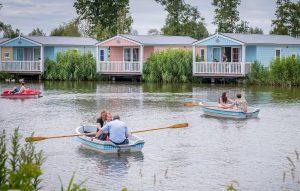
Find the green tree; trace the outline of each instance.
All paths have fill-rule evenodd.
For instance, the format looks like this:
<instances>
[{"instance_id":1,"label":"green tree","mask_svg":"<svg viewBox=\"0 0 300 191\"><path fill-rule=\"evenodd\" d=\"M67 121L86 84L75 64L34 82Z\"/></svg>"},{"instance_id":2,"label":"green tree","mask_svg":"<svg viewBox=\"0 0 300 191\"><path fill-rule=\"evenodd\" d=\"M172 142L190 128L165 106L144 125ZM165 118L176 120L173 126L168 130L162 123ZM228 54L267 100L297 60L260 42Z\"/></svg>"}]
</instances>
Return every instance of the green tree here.
<instances>
[{"instance_id":1,"label":"green tree","mask_svg":"<svg viewBox=\"0 0 300 191\"><path fill-rule=\"evenodd\" d=\"M250 30L249 23L249 22L241 20L241 22L237 24L236 24L234 32L237 33L249 33L249 28Z\"/></svg>"},{"instance_id":2,"label":"green tree","mask_svg":"<svg viewBox=\"0 0 300 191\"><path fill-rule=\"evenodd\" d=\"M80 37L81 35L80 31L79 30L79 23L77 19L75 19L66 24L60 25L60 26L56 28L51 31L50 36L71 36Z\"/></svg>"},{"instance_id":3,"label":"green tree","mask_svg":"<svg viewBox=\"0 0 300 191\"><path fill-rule=\"evenodd\" d=\"M217 28L218 32L228 33L232 33L235 32L236 28L236 23L239 22L239 13L237 9L237 6L240 5L241 1L242 0L213 0L212 5L216 7L215 10L215 14L213 24L217 25ZM240 30L239 28L238 31Z\"/></svg>"},{"instance_id":4,"label":"green tree","mask_svg":"<svg viewBox=\"0 0 300 191\"><path fill-rule=\"evenodd\" d=\"M256 28L250 27L248 31L248 33L253 34L263 34L263 30L261 28L255 27Z\"/></svg>"},{"instance_id":5,"label":"green tree","mask_svg":"<svg viewBox=\"0 0 300 191\"><path fill-rule=\"evenodd\" d=\"M276 19L272 20L272 26L274 27L272 31L270 32L273 34L290 35L295 37L299 37L300 35L300 0L295 3L294 3L290 0L278 0L276 1L277 7L275 14L276 18Z\"/></svg>"},{"instance_id":6,"label":"green tree","mask_svg":"<svg viewBox=\"0 0 300 191\"><path fill-rule=\"evenodd\" d=\"M129 13L129 0L115 0L105 1L83 0L77 0L74 4L76 11L79 16L79 20L88 24L89 28L88 35L95 38L99 40L105 39L115 35L119 33L123 33L127 34L130 33L131 27L133 20Z\"/></svg>"},{"instance_id":7,"label":"green tree","mask_svg":"<svg viewBox=\"0 0 300 191\"><path fill-rule=\"evenodd\" d=\"M160 31L156 29L149 29L148 31L148 35L160 35Z\"/></svg>"},{"instance_id":8,"label":"green tree","mask_svg":"<svg viewBox=\"0 0 300 191\"><path fill-rule=\"evenodd\" d=\"M36 28L35 30L34 28L32 32L27 35L29 36L46 36L46 32L45 34L42 29Z\"/></svg>"},{"instance_id":9,"label":"green tree","mask_svg":"<svg viewBox=\"0 0 300 191\"><path fill-rule=\"evenodd\" d=\"M208 36L208 32L205 26L204 19L205 18L201 17L199 12L197 8L185 3L183 0L154 0L158 3L159 3L166 8L165 9L168 13L168 14L165 25L164 26L161 30L163 34L170 35L177 35L190 36L197 39L201 39L206 37Z\"/></svg>"}]
</instances>

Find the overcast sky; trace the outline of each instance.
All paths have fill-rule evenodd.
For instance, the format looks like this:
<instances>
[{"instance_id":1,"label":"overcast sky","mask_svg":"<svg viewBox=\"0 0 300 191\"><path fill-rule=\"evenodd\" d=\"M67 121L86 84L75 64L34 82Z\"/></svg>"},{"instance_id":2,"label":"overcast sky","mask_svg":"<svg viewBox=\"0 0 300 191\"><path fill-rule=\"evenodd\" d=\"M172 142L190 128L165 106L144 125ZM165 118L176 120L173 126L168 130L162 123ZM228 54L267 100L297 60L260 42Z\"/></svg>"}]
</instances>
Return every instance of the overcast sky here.
<instances>
[{"instance_id":1,"label":"overcast sky","mask_svg":"<svg viewBox=\"0 0 300 191\"><path fill-rule=\"evenodd\" d=\"M73 6L74 0L0 0L3 4L3 7L0 12L0 20L5 23L10 24L15 28L19 28L24 36L31 32L33 28L39 27L49 36L50 31L62 24L69 21L77 15ZM130 12L133 19L133 28L137 30L139 34L147 34L147 31L152 28L160 29L164 24L167 13L164 11L163 7L158 4L153 0L130 0ZM276 9L275 0L242 0L241 4L238 8L240 15L240 19L248 21L250 26L262 28L265 34L271 30L271 19L275 18L274 14ZM214 15L214 8L211 4L212 0L185 0L185 2L197 7L203 18L205 18L205 22L208 30L211 34L215 32L215 27L212 23Z\"/></svg>"}]
</instances>

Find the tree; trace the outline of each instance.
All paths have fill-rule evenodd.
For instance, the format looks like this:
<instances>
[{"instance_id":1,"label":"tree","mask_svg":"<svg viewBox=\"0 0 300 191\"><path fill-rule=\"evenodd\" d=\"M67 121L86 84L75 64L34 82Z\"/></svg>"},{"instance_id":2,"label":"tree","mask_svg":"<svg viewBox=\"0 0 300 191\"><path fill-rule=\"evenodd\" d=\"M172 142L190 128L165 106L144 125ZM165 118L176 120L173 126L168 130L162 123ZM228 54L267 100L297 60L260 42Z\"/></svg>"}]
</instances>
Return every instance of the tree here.
<instances>
[{"instance_id":1,"label":"tree","mask_svg":"<svg viewBox=\"0 0 300 191\"><path fill-rule=\"evenodd\" d=\"M276 19L272 20L272 26L274 27L272 31L270 32L273 34L290 35L295 37L299 37L300 35L300 0L295 3L291 2L291 0L277 0L276 5L277 3L277 8L275 13Z\"/></svg>"},{"instance_id":2,"label":"tree","mask_svg":"<svg viewBox=\"0 0 300 191\"><path fill-rule=\"evenodd\" d=\"M204 19L205 18L201 17L199 12L197 8L185 3L183 0L154 0L158 3L159 3L166 8L165 9L168 13L167 19L165 24L161 30L163 34L170 35L177 35L190 36L197 39L201 39L206 37L208 36L208 32L205 26Z\"/></svg>"},{"instance_id":3,"label":"tree","mask_svg":"<svg viewBox=\"0 0 300 191\"><path fill-rule=\"evenodd\" d=\"M236 25L234 31L236 33L248 33L250 28L248 24L249 24L249 22L241 20L241 22L237 24Z\"/></svg>"},{"instance_id":4,"label":"tree","mask_svg":"<svg viewBox=\"0 0 300 191\"><path fill-rule=\"evenodd\" d=\"M263 30L261 28L255 27L256 28L250 27L248 31L248 33L253 34L263 34Z\"/></svg>"},{"instance_id":5,"label":"tree","mask_svg":"<svg viewBox=\"0 0 300 191\"><path fill-rule=\"evenodd\" d=\"M42 29L36 28L35 30L34 28L32 32L27 35L29 36L46 36L46 32L45 34Z\"/></svg>"},{"instance_id":6,"label":"tree","mask_svg":"<svg viewBox=\"0 0 300 191\"><path fill-rule=\"evenodd\" d=\"M70 22L66 24L61 25L57 28L53 29L50 34L50 36L73 36L80 37L81 35L81 33L79 31L79 25L78 20L75 19Z\"/></svg>"},{"instance_id":7,"label":"tree","mask_svg":"<svg viewBox=\"0 0 300 191\"><path fill-rule=\"evenodd\" d=\"M235 32L236 28L236 24L239 20L239 13L237 9L237 6L240 5L241 1L242 0L213 0L212 5L216 7L215 10L215 15L214 19L213 24L217 25L217 28L218 32L228 33L232 33ZM244 23L239 24L242 26L243 24Z\"/></svg>"},{"instance_id":8,"label":"tree","mask_svg":"<svg viewBox=\"0 0 300 191\"><path fill-rule=\"evenodd\" d=\"M3 38L14 38L20 36L21 34L20 30L18 28L15 30L13 30L11 25L9 24L3 24L3 29L2 27L3 34Z\"/></svg>"},{"instance_id":9,"label":"tree","mask_svg":"<svg viewBox=\"0 0 300 191\"><path fill-rule=\"evenodd\" d=\"M149 29L148 31L148 35L160 35L161 32L159 30L155 29Z\"/></svg>"},{"instance_id":10,"label":"tree","mask_svg":"<svg viewBox=\"0 0 300 191\"><path fill-rule=\"evenodd\" d=\"M89 27L88 34L90 36L100 40L108 38L117 34L123 33L127 34L130 33L131 26L133 21L131 16L129 14L129 0L114 0L106 1L84 0L79 0L75 1L74 6L79 17L79 20L87 23Z\"/></svg>"}]
</instances>

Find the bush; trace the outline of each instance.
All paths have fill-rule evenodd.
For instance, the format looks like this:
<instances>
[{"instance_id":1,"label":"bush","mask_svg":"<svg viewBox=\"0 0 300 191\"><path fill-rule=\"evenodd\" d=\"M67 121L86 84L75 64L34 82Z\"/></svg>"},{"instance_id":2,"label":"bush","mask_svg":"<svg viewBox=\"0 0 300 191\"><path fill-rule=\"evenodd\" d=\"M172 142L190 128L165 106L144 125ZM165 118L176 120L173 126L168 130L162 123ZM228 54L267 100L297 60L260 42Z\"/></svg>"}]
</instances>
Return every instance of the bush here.
<instances>
[{"instance_id":1,"label":"bush","mask_svg":"<svg viewBox=\"0 0 300 191\"><path fill-rule=\"evenodd\" d=\"M45 67L46 69L44 77L48 80L64 80L62 81L68 80L72 81L73 80L96 80L100 78L98 74L97 76L96 69L96 61L92 54L90 52L88 53L81 53L77 51L71 50L67 50L69 51L57 53L57 56L56 61L51 61L53 60L47 59L45 61Z\"/></svg>"},{"instance_id":2,"label":"bush","mask_svg":"<svg viewBox=\"0 0 300 191\"><path fill-rule=\"evenodd\" d=\"M33 143L26 143L24 147L21 147L20 142L20 136L17 129L15 129L11 144L12 144L12 150L8 152L6 148L5 137L5 133L4 129L0 137L0 190L17 189L24 191L28 191L37 190L41 189L40 185L41 181L40 177L42 173L41 166L44 161L44 157L43 156L42 151L37 152L34 147Z\"/></svg>"},{"instance_id":3,"label":"bush","mask_svg":"<svg viewBox=\"0 0 300 191\"><path fill-rule=\"evenodd\" d=\"M15 75L13 74L2 71L0 71L0 80L9 79L14 79L15 77Z\"/></svg>"},{"instance_id":4,"label":"bush","mask_svg":"<svg viewBox=\"0 0 300 191\"><path fill-rule=\"evenodd\" d=\"M257 61L254 61L251 65L251 71L249 75L247 77L247 83L259 85L265 84L269 82L269 73L268 69L263 66L262 64Z\"/></svg>"},{"instance_id":5,"label":"bush","mask_svg":"<svg viewBox=\"0 0 300 191\"><path fill-rule=\"evenodd\" d=\"M166 83L175 82L184 82L184 83L193 81L192 68L192 52L183 50L175 49L169 49L167 50L153 53L146 62L144 66L143 75L143 79L147 82L168 82Z\"/></svg>"},{"instance_id":6,"label":"bush","mask_svg":"<svg viewBox=\"0 0 300 191\"><path fill-rule=\"evenodd\" d=\"M300 60L290 57L285 57L287 58L277 59L272 61L270 65L270 71L271 83L274 85L283 85L296 86L300 85Z\"/></svg>"}]
</instances>

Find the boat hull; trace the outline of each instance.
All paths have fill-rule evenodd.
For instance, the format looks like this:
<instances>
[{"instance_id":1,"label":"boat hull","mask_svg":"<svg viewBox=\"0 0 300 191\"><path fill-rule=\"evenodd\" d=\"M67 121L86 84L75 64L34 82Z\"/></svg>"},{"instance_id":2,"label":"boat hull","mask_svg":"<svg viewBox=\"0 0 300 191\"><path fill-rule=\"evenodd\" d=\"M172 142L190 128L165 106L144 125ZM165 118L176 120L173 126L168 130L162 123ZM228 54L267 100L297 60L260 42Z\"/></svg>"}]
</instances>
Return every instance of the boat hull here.
<instances>
[{"instance_id":1,"label":"boat hull","mask_svg":"<svg viewBox=\"0 0 300 191\"><path fill-rule=\"evenodd\" d=\"M121 145L117 145L113 143L110 141L102 141L97 139L91 140L91 137L85 136L79 136L75 139L83 145L83 147L97 151L103 153L112 153L133 152L141 152L145 142L140 138L136 136L132 135L128 136L129 144ZM76 128L75 132L78 134L93 132L96 132L96 126L90 125L84 125L86 126L81 126L77 128Z\"/></svg>"},{"instance_id":2,"label":"boat hull","mask_svg":"<svg viewBox=\"0 0 300 191\"><path fill-rule=\"evenodd\" d=\"M9 92L11 91L4 91L1 95L2 98L19 99L35 98L37 98L41 97L41 93L40 91L32 90L25 90L24 93L18 94L13 94Z\"/></svg>"},{"instance_id":3,"label":"boat hull","mask_svg":"<svg viewBox=\"0 0 300 191\"><path fill-rule=\"evenodd\" d=\"M219 108L218 109L217 104L211 105L213 104L207 104L209 105L201 108L204 114L204 115L221 118L241 119L256 118L257 118L260 111L260 108L248 107L248 112L238 111L230 109L225 109Z\"/></svg>"}]
</instances>

